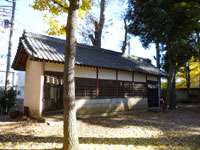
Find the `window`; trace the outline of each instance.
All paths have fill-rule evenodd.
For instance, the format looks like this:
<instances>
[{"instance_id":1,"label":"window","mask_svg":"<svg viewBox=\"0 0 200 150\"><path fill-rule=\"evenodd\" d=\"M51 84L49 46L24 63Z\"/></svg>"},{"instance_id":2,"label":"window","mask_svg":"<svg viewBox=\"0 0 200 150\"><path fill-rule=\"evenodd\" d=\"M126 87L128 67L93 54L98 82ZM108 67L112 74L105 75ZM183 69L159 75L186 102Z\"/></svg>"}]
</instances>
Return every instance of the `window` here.
<instances>
[{"instance_id":1,"label":"window","mask_svg":"<svg viewBox=\"0 0 200 150\"><path fill-rule=\"evenodd\" d=\"M117 81L113 80L99 80L99 97L108 97L106 96L112 97L116 97L118 95L117 92Z\"/></svg>"},{"instance_id":2,"label":"window","mask_svg":"<svg viewBox=\"0 0 200 150\"><path fill-rule=\"evenodd\" d=\"M97 80L95 79L79 78L75 78L75 92L76 98L83 97L96 97L97 93L96 84L97 86Z\"/></svg>"},{"instance_id":3,"label":"window","mask_svg":"<svg viewBox=\"0 0 200 150\"><path fill-rule=\"evenodd\" d=\"M122 97L141 96L147 96L146 92L147 92L146 88L146 83L140 83L129 81L125 81L109 80L101 79L81 78L77 78L76 76L75 81L75 93L76 99L83 98L98 98L115 97L119 97L124 98ZM45 100L46 100L53 105L52 106L59 101L60 103L62 102L63 88L63 80L61 74L60 76L52 75L46 75L45 78Z\"/></svg>"},{"instance_id":4,"label":"window","mask_svg":"<svg viewBox=\"0 0 200 150\"><path fill-rule=\"evenodd\" d=\"M147 92L146 88L146 84L144 83L134 83L133 86L134 96L146 96L147 95L146 92Z\"/></svg>"},{"instance_id":5,"label":"window","mask_svg":"<svg viewBox=\"0 0 200 150\"><path fill-rule=\"evenodd\" d=\"M133 82L127 81L119 81L119 96L124 97L133 96L134 95L133 90Z\"/></svg>"},{"instance_id":6,"label":"window","mask_svg":"<svg viewBox=\"0 0 200 150\"><path fill-rule=\"evenodd\" d=\"M140 96L146 96L146 84L144 83L136 83L129 81L121 81L111 80L107 80L99 79L101 80L94 79L80 78L76 78L75 87L76 87L75 92L76 90L76 98L86 97L90 98L94 98L99 97L99 98L112 97L121 97ZM99 91L99 93L96 92Z\"/></svg>"}]
</instances>

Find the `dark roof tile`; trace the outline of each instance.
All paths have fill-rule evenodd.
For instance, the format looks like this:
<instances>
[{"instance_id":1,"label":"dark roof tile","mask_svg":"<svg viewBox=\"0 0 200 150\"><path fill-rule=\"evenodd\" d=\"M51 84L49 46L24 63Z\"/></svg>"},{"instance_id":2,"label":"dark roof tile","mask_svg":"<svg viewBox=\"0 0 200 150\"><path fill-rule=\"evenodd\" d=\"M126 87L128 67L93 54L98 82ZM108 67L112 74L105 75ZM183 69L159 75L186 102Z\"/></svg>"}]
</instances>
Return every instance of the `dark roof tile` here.
<instances>
[{"instance_id":1,"label":"dark roof tile","mask_svg":"<svg viewBox=\"0 0 200 150\"><path fill-rule=\"evenodd\" d=\"M118 52L113 51L100 48L95 48L95 47L82 44L77 44L76 60L76 64L83 65L109 68L122 70L142 72L155 75L166 75L154 66L146 59L141 58L133 56L122 56L122 54ZM25 49L28 55L32 57L33 58L47 61L51 61L59 63L64 63L64 48L65 40L48 36L30 33L27 32L23 34L23 35L20 39L20 43ZM17 57L16 56L12 65L14 69L18 69L17 61ZM18 52L20 47L19 45Z\"/></svg>"}]
</instances>

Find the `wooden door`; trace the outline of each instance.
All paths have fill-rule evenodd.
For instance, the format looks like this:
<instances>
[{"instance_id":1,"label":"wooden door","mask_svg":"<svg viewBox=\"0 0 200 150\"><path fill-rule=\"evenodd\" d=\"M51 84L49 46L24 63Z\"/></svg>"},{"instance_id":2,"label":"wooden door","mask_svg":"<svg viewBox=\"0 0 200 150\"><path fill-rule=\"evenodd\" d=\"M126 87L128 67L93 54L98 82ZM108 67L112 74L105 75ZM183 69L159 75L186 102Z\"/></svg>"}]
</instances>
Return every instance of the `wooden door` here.
<instances>
[{"instance_id":1,"label":"wooden door","mask_svg":"<svg viewBox=\"0 0 200 150\"><path fill-rule=\"evenodd\" d=\"M158 82L154 81L148 81L147 84L147 93L148 103L148 107L151 107L149 108L154 107L159 107L159 102L158 87Z\"/></svg>"}]
</instances>

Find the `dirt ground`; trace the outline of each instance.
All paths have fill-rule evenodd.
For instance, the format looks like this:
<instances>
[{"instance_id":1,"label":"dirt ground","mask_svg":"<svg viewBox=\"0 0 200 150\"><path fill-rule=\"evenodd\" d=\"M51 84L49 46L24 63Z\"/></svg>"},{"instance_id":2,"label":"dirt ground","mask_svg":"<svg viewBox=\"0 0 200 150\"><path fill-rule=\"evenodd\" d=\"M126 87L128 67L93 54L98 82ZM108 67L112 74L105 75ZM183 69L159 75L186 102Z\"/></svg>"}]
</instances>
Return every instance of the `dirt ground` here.
<instances>
[{"instance_id":1,"label":"dirt ground","mask_svg":"<svg viewBox=\"0 0 200 150\"><path fill-rule=\"evenodd\" d=\"M149 112L151 111L144 112L130 113L127 115L121 115L110 117L95 117L84 119L78 119L77 128L79 134L79 138L81 150L141 150L151 150L158 149L171 150L175 149L179 150L200 150L200 105L182 105L173 111L164 113L160 112ZM50 150L62 148L62 137L63 123L60 115L48 117L47 122L45 123L38 123L33 120L10 120L5 116L0 117L0 149L33 149L37 150L50 149Z\"/></svg>"}]
</instances>

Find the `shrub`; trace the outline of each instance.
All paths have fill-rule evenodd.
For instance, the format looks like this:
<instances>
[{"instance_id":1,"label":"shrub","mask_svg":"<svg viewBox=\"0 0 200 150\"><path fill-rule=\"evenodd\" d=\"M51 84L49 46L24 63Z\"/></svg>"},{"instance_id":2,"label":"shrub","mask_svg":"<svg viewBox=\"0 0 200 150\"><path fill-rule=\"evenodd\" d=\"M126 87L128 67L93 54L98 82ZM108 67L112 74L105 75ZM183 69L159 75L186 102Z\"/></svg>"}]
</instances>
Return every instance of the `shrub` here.
<instances>
[{"instance_id":1,"label":"shrub","mask_svg":"<svg viewBox=\"0 0 200 150\"><path fill-rule=\"evenodd\" d=\"M0 92L0 112L1 114L5 114L8 113L11 108L14 107L14 106L16 102L16 91L12 88L6 91L1 89Z\"/></svg>"}]
</instances>

